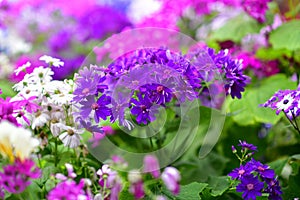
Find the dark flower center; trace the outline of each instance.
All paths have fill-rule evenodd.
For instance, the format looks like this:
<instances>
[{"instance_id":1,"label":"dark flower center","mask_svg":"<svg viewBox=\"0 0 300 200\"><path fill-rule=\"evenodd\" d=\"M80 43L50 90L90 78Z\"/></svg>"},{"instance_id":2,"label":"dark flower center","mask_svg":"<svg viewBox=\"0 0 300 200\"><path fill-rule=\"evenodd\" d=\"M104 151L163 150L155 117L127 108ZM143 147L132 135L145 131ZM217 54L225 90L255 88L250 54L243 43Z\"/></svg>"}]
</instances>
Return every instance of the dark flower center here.
<instances>
[{"instance_id":1,"label":"dark flower center","mask_svg":"<svg viewBox=\"0 0 300 200\"><path fill-rule=\"evenodd\" d=\"M68 135L72 136L73 134L74 136L74 131L72 129L68 129L67 131Z\"/></svg>"},{"instance_id":2,"label":"dark flower center","mask_svg":"<svg viewBox=\"0 0 300 200\"><path fill-rule=\"evenodd\" d=\"M84 88L82 91L82 93L86 95L87 94L89 93L89 88Z\"/></svg>"},{"instance_id":3,"label":"dark flower center","mask_svg":"<svg viewBox=\"0 0 300 200\"><path fill-rule=\"evenodd\" d=\"M283 102L283 104L286 104L290 101L286 99L285 99Z\"/></svg>"},{"instance_id":4,"label":"dark flower center","mask_svg":"<svg viewBox=\"0 0 300 200\"><path fill-rule=\"evenodd\" d=\"M91 107L93 110L97 110L99 107L100 106L96 103L93 103Z\"/></svg>"},{"instance_id":5,"label":"dark flower center","mask_svg":"<svg viewBox=\"0 0 300 200\"><path fill-rule=\"evenodd\" d=\"M164 87L162 86L158 86L157 88L157 92L160 93L162 93L164 89Z\"/></svg>"},{"instance_id":6,"label":"dark flower center","mask_svg":"<svg viewBox=\"0 0 300 200\"><path fill-rule=\"evenodd\" d=\"M246 186L248 190L253 190L254 188L254 184L250 183L251 184L247 184L247 186Z\"/></svg>"},{"instance_id":7,"label":"dark flower center","mask_svg":"<svg viewBox=\"0 0 300 200\"><path fill-rule=\"evenodd\" d=\"M148 108L144 105L142 105L140 106L143 112L145 112L147 109Z\"/></svg>"}]
</instances>

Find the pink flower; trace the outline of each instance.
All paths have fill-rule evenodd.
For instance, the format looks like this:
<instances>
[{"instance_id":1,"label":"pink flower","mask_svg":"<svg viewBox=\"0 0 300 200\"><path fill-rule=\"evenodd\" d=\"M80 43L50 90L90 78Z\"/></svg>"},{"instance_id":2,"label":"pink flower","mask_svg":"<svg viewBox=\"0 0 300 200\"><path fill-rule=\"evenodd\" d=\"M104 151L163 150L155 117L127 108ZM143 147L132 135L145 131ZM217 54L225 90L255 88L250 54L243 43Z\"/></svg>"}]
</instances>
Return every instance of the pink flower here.
<instances>
[{"instance_id":1,"label":"pink flower","mask_svg":"<svg viewBox=\"0 0 300 200\"><path fill-rule=\"evenodd\" d=\"M180 187L179 182L181 179L180 173L179 172L176 168L172 167L169 167L165 168L164 172L163 172L161 177L164 183L169 190L175 195L179 193Z\"/></svg>"},{"instance_id":2,"label":"pink flower","mask_svg":"<svg viewBox=\"0 0 300 200\"><path fill-rule=\"evenodd\" d=\"M159 178L160 174L160 168L159 163L156 157L152 155L146 155L144 158L144 170L142 170L146 173L151 173L154 178Z\"/></svg>"}]
</instances>

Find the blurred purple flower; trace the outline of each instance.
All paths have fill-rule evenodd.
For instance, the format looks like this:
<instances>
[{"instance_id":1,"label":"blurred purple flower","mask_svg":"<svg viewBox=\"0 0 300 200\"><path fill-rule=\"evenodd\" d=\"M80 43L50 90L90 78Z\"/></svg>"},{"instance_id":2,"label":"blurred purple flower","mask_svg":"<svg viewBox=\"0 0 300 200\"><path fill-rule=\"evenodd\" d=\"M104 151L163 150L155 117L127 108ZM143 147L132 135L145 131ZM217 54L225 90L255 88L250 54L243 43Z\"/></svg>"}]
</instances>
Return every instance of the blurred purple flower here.
<instances>
[{"instance_id":1,"label":"blurred purple flower","mask_svg":"<svg viewBox=\"0 0 300 200\"><path fill-rule=\"evenodd\" d=\"M162 179L168 190L169 190L175 195L177 195L179 193L180 189L179 180L180 182L181 178L179 171L176 168L172 167L166 167L161 176Z\"/></svg>"},{"instance_id":2,"label":"blurred purple flower","mask_svg":"<svg viewBox=\"0 0 300 200\"><path fill-rule=\"evenodd\" d=\"M144 167L143 172L146 173L151 173L154 178L159 178L160 174L160 168L159 163L156 157L152 155L146 155L144 158Z\"/></svg>"}]
</instances>

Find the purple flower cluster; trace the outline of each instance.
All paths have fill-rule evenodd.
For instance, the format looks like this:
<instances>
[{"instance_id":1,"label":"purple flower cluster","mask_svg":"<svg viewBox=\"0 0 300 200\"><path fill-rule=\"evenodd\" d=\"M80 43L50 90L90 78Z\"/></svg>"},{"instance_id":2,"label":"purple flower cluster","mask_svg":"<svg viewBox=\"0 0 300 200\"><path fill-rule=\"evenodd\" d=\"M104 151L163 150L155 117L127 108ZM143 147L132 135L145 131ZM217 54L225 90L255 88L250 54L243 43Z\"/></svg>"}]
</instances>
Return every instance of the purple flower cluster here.
<instances>
[{"instance_id":1,"label":"purple flower cluster","mask_svg":"<svg viewBox=\"0 0 300 200\"><path fill-rule=\"evenodd\" d=\"M269 193L268 199L273 200L282 200L281 196L282 192L277 178L274 171L267 165L265 165L258 161L252 158L252 159L244 164L242 164L237 168L228 174L232 179L240 181L236 188L236 192L243 192L242 197L246 200L251 199L255 199L259 196L262 196L262 193ZM253 151L257 151L257 147L244 141L240 141L239 145L242 149L242 157L238 157L242 163L244 161L253 155ZM234 146L232 146L233 153L237 154L237 152ZM246 154L249 150L251 154Z\"/></svg>"},{"instance_id":2,"label":"purple flower cluster","mask_svg":"<svg viewBox=\"0 0 300 200\"><path fill-rule=\"evenodd\" d=\"M233 59L223 50L216 55L212 49L200 50L183 55L179 53L171 52L169 49L163 48L156 49L152 48L145 48L127 54L117 59L105 68L93 66L90 69L86 68L79 72L76 82L77 87L74 92L75 98L73 99L81 105L79 115L83 120L87 120L91 113L97 123L100 118L105 120L110 117L111 122L118 120L123 125L129 128L132 123L125 119L125 112L129 109L138 124L147 124L155 119L159 107L166 107L173 102L177 101L181 103L187 100L193 100L200 98L206 106L203 96L216 95L222 92L218 86L209 88L214 88L211 95L207 85L211 86L216 79L216 73L221 75L224 80L217 81L222 82L227 95L231 94L232 98L241 98L241 93L248 82L249 78L243 74L241 63Z\"/></svg>"},{"instance_id":3,"label":"purple flower cluster","mask_svg":"<svg viewBox=\"0 0 300 200\"><path fill-rule=\"evenodd\" d=\"M3 168L3 172L0 172L0 191L2 187L4 189L8 192L11 193L18 194L24 191L31 183L31 179L35 179L39 178L41 173L39 169L35 166L35 163L31 160L28 159L23 161L17 159L13 164L4 166Z\"/></svg>"},{"instance_id":4,"label":"purple flower cluster","mask_svg":"<svg viewBox=\"0 0 300 200\"><path fill-rule=\"evenodd\" d=\"M74 173L73 168L73 166L67 163L68 164L65 164L68 174L67 176L60 174L61 173L56 174L56 178L62 180L62 182L58 183L49 193L47 199L52 200L71 200L78 199L87 200L91 200L93 199L91 195L89 190L86 187L88 181L85 181L85 179L80 179L79 183L77 184L75 180L73 179L77 177L76 173Z\"/></svg>"}]
</instances>

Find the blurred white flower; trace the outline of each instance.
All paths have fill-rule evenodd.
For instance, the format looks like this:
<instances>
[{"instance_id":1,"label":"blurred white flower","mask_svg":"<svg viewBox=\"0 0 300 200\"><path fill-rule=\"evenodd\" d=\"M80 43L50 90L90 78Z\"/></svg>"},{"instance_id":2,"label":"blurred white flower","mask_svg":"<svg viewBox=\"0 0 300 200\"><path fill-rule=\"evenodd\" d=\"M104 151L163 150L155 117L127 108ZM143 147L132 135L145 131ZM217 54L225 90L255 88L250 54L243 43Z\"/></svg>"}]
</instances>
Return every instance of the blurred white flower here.
<instances>
[{"instance_id":1,"label":"blurred white flower","mask_svg":"<svg viewBox=\"0 0 300 200\"><path fill-rule=\"evenodd\" d=\"M27 62L21 66L20 66L13 72L18 76L20 72L25 71L29 66L30 68L31 64L29 61Z\"/></svg>"},{"instance_id":2,"label":"blurred white flower","mask_svg":"<svg viewBox=\"0 0 300 200\"><path fill-rule=\"evenodd\" d=\"M41 57L40 56L39 60L44 61L51 66L58 67L58 68L62 66L64 66L64 61L63 63L60 59L54 58L50 56L45 55Z\"/></svg>"},{"instance_id":3,"label":"blurred white flower","mask_svg":"<svg viewBox=\"0 0 300 200\"><path fill-rule=\"evenodd\" d=\"M79 135L83 133L83 131L82 130L78 130L72 127L63 125L62 124L61 129L66 131L59 136L59 139L62 141L64 145L71 148L75 148L79 146L80 144L81 136Z\"/></svg>"}]
</instances>

